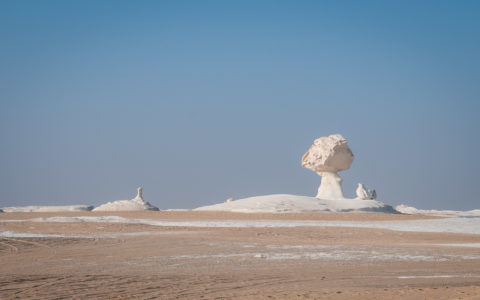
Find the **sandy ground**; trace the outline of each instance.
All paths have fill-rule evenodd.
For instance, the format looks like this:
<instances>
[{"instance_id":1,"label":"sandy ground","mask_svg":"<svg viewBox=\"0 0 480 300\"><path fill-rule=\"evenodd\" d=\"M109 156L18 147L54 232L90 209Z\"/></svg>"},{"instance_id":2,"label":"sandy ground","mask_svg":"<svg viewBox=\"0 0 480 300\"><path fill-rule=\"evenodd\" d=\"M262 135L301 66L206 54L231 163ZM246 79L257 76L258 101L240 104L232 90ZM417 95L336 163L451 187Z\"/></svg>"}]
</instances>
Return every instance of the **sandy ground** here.
<instances>
[{"instance_id":1,"label":"sandy ground","mask_svg":"<svg viewBox=\"0 0 480 300\"><path fill-rule=\"evenodd\" d=\"M2 220L23 220L56 216L100 216L109 215L141 219L190 221L195 220L330 220L343 221L410 220L428 217L384 214L339 214L317 213L282 214L243 214L211 212L128 212L110 213L90 212L68 213L0 213L0 232L40 234L61 234L67 237L0 237L0 299L251 299L480 299L480 247L446 247L441 244L480 243L480 235L437 233L402 232L379 229L335 227L249 228L162 227L140 224L104 223L2 222Z\"/></svg>"}]
</instances>

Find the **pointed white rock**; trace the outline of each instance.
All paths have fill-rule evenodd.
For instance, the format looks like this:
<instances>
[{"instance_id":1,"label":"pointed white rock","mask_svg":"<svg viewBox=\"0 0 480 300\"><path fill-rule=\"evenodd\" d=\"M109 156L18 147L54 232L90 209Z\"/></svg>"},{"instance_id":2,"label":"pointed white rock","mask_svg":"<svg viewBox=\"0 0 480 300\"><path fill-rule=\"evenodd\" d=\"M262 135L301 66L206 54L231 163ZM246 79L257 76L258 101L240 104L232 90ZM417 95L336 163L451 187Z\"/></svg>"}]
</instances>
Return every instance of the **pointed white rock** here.
<instances>
[{"instance_id":1,"label":"pointed white rock","mask_svg":"<svg viewBox=\"0 0 480 300\"><path fill-rule=\"evenodd\" d=\"M359 183L357 188L356 191L357 198L355 199L364 200L374 200L376 197L376 191L373 189L368 189L368 191L362 183Z\"/></svg>"},{"instance_id":2,"label":"pointed white rock","mask_svg":"<svg viewBox=\"0 0 480 300\"><path fill-rule=\"evenodd\" d=\"M158 211L158 208L143 200L143 190L140 186L137 190L137 196L130 200L120 200L106 203L97 207L92 210L94 211L140 211L147 210Z\"/></svg>"}]
</instances>

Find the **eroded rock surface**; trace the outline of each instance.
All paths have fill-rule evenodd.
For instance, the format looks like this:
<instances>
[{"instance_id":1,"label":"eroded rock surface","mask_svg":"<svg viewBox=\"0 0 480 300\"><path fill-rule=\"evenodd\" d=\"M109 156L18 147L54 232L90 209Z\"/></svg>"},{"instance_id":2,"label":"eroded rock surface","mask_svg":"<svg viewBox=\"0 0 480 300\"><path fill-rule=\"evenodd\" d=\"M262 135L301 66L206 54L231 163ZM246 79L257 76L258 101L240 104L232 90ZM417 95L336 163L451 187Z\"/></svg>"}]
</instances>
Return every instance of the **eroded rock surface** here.
<instances>
[{"instance_id":1,"label":"eroded rock surface","mask_svg":"<svg viewBox=\"0 0 480 300\"><path fill-rule=\"evenodd\" d=\"M321 172L333 172L335 173L343 170L347 170L353 162L354 156L347 143L346 139L341 134L336 134L316 139L311 147L305 154L302 159L302 166L318 173Z\"/></svg>"}]
</instances>

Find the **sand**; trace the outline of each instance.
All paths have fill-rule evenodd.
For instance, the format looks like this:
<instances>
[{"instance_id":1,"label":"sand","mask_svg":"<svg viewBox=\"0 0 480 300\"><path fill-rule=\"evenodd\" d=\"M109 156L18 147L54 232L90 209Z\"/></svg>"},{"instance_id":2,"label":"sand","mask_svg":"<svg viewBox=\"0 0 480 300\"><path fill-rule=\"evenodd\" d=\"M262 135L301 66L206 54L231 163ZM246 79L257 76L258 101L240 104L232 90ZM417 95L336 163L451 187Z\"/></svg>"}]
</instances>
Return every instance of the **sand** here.
<instances>
[{"instance_id":1,"label":"sand","mask_svg":"<svg viewBox=\"0 0 480 300\"><path fill-rule=\"evenodd\" d=\"M480 299L480 248L474 245L480 243L480 234L393 231L387 229L352 227L207 227L157 226L145 224L86 222L5 222L5 220L25 220L58 217L88 217L116 216L128 219L187 222L202 221L258 221L267 220L287 222L308 221L359 222L388 221L441 220L434 217L365 213L334 213L248 214L221 212L149 212L108 212L16 213L3 213L0 217L0 265L0 299L84 299L88 298L125 299L366 299Z\"/></svg>"}]
</instances>

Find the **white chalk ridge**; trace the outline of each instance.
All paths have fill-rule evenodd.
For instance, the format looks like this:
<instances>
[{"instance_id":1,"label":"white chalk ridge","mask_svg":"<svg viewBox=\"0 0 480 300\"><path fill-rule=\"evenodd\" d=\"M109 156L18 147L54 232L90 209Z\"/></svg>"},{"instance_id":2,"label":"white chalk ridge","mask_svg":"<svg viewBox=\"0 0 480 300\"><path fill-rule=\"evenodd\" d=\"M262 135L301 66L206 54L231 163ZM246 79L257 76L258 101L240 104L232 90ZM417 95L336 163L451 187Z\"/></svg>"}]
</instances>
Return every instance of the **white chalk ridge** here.
<instances>
[{"instance_id":1,"label":"white chalk ridge","mask_svg":"<svg viewBox=\"0 0 480 300\"><path fill-rule=\"evenodd\" d=\"M405 205L402 204L395 207L396 210L402 213L407 214L418 214L422 215L441 216L452 217L456 216L473 217L480 217L480 209L478 209L467 211L445 210L429 210L417 209L417 208Z\"/></svg>"},{"instance_id":2,"label":"white chalk ridge","mask_svg":"<svg viewBox=\"0 0 480 300\"><path fill-rule=\"evenodd\" d=\"M21 206L3 207L0 211L7 212L78 212L91 211L93 208L93 206L87 205L73 205L69 206Z\"/></svg>"},{"instance_id":3,"label":"white chalk ridge","mask_svg":"<svg viewBox=\"0 0 480 300\"><path fill-rule=\"evenodd\" d=\"M393 207L382 202L374 200L364 200L350 199L334 200L320 199L313 197L284 194L274 194L270 195L251 197L197 208L193 211L225 211L249 213L253 213L257 212L268 213L301 212L371 212L398 213Z\"/></svg>"}]
</instances>

